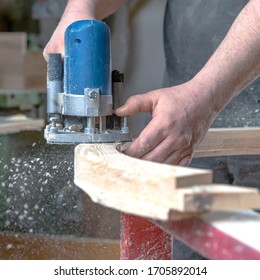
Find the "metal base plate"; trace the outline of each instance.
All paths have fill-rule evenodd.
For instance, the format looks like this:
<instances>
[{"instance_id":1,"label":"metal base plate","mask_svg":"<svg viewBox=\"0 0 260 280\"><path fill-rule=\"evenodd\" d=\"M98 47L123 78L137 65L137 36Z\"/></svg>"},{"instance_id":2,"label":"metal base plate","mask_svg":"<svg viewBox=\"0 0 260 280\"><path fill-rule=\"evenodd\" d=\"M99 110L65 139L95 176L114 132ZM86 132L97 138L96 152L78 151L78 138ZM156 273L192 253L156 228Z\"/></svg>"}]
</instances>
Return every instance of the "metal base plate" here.
<instances>
[{"instance_id":1,"label":"metal base plate","mask_svg":"<svg viewBox=\"0 0 260 280\"><path fill-rule=\"evenodd\" d=\"M125 133L119 130L117 131L111 130L107 130L101 133L97 133L91 134L92 133L74 132L66 131L62 130L58 130L54 132L50 131L47 127L44 131L44 136L47 141L47 143L52 144L66 144L89 143L107 143L124 142L128 142L132 141L132 134L129 132Z\"/></svg>"}]
</instances>

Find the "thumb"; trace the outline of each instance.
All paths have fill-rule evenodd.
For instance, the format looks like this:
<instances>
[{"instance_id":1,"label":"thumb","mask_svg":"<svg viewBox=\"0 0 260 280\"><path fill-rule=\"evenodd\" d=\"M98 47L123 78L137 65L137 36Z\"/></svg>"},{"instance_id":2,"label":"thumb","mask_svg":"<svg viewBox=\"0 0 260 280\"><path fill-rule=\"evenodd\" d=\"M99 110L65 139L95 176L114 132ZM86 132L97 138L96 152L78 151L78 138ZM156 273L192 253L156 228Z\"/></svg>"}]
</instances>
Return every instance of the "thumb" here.
<instances>
[{"instance_id":1,"label":"thumb","mask_svg":"<svg viewBox=\"0 0 260 280\"><path fill-rule=\"evenodd\" d=\"M136 114L140 112L151 112L154 106L153 107L154 101L154 99L152 95L148 93L144 94L135 95L129 98L124 105L116 109L116 114L119 116L123 116L132 115Z\"/></svg>"}]
</instances>

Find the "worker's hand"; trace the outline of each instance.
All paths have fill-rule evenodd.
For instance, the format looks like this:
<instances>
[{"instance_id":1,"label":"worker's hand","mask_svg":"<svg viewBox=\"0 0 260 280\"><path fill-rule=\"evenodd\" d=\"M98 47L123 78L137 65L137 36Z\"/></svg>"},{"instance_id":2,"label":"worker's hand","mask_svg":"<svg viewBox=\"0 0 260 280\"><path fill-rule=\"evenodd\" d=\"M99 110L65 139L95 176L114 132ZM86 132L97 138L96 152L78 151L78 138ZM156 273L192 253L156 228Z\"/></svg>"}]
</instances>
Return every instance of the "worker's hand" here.
<instances>
[{"instance_id":1,"label":"worker's hand","mask_svg":"<svg viewBox=\"0 0 260 280\"><path fill-rule=\"evenodd\" d=\"M64 56L64 34L67 27L72 23L76 21L88 19L95 19L95 16L94 9L90 7L86 4L84 0L81 4L79 0L76 5L71 0L68 4L60 21L51 38L45 47L43 53L44 58L47 63L48 59L48 53L61 53L63 58Z\"/></svg>"},{"instance_id":2,"label":"worker's hand","mask_svg":"<svg viewBox=\"0 0 260 280\"><path fill-rule=\"evenodd\" d=\"M100 20L109 15L113 13L120 5L124 1L120 0L107 0L103 1L97 0L68 0L67 4L61 19L49 42L47 44L43 52L43 55L46 61L48 61L48 53L61 53L62 57L64 57L64 34L67 27L72 23L76 21L83 20L91 20L98 19Z\"/></svg>"},{"instance_id":3,"label":"worker's hand","mask_svg":"<svg viewBox=\"0 0 260 280\"><path fill-rule=\"evenodd\" d=\"M124 106L117 109L116 112L119 116L129 115L133 115L139 112L150 112L153 118L140 135L125 152L127 155L139 158L163 163L187 166L191 160L195 149L204 137L212 122L216 116L216 112L214 112L213 103L208 96L201 91L195 90L196 86L191 82L185 84L173 87L156 90L148 93L133 96L128 99Z\"/></svg>"}]
</instances>

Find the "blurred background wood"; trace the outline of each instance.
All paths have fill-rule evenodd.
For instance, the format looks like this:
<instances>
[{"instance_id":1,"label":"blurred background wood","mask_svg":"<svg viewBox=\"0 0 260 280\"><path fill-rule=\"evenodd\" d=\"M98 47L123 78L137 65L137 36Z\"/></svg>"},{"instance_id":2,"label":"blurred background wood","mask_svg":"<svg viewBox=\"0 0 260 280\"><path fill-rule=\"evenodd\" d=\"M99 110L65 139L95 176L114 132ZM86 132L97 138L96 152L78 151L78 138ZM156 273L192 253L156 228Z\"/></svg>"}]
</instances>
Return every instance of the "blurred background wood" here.
<instances>
[{"instance_id":1,"label":"blurred background wood","mask_svg":"<svg viewBox=\"0 0 260 280\"><path fill-rule=\"evenodd\" d=\"M59 236L27 234L17 234L10 232L0 233L0 259L19 260L61 260L114 260L119 259L120 253L119 241L115 240L88 238L78 238L71 236Z\"/></svg>"}]
</instances>

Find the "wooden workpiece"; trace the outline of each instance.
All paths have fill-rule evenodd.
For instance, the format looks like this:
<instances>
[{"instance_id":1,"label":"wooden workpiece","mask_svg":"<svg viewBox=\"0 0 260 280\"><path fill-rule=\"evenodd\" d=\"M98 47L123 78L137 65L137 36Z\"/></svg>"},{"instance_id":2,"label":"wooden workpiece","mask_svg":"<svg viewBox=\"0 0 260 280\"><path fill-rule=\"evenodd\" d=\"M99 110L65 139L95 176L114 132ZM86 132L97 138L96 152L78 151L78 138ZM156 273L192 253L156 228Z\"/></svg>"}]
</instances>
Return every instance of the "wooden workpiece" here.
<instances>
[{"instance_id":1,"label":"wooden workpiece","mask_svg":"<svg viewBox=\"0 0 260 280\"><path fill-rule=\"evenodd\" d=\"M195 157L219 156L238 155L247 155L260 154L260 128L256 127L250 127L245 128L232 128L210 129L206 136L199 146L195 152Z\"/></svg>"},{"instance_id":2,"label":"wooden workpiece","mask_svg":"<svg viewBox=\"0 0 260 280\"><path fill-rule=\"evenodd\" d=\"M260 208L260 195L258 189L238 187L227 185L212 184L212 171L181 167L150 162L132 158L120 153L120 145L112 144L80 144L75 149L75 183L89 195L94 201L106 206L128 213L153 219L166 220L176 220L210 211L219 210ZM195 156L206 156L214 154L223 155L227 150L229 154L260 154L260 128L253 129L217 129L211 130L196 151ZM220 153L222 147L224 152Z\"/></svg>"}]
</instances>

